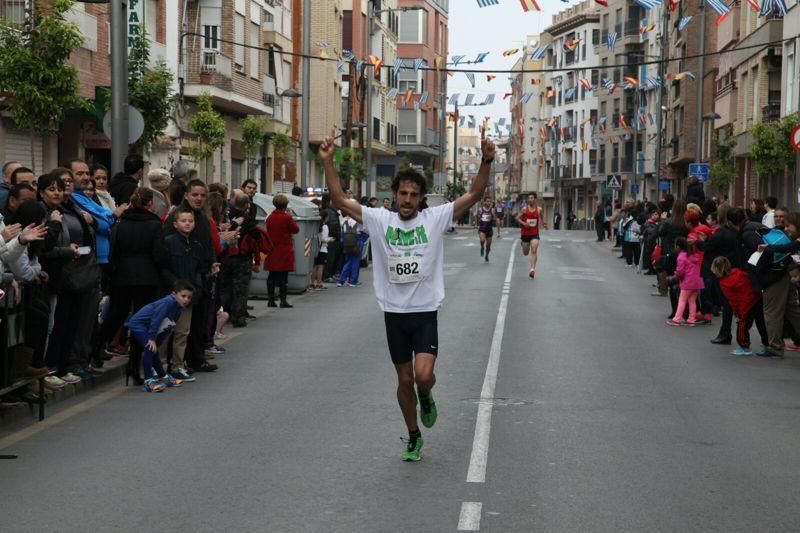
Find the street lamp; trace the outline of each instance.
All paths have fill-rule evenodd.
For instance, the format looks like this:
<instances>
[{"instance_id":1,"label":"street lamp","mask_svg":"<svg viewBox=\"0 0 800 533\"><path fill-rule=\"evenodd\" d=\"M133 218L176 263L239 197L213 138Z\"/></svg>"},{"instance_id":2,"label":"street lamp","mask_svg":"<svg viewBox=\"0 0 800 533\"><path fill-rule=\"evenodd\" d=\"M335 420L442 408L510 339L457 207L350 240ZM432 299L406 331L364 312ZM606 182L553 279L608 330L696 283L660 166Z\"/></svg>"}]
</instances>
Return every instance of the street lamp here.
<instances>
[{"instance_id":1,"label":"street lamp","mask_svg":"<svg viewBox=\"0 0 800 533\"><path fill-rule=\"evenodd\" d=\"M281 91L278 95L280 97L294 98L303 97L302 93L293 88L292 88Z\"/></svg>"}]
</instances>

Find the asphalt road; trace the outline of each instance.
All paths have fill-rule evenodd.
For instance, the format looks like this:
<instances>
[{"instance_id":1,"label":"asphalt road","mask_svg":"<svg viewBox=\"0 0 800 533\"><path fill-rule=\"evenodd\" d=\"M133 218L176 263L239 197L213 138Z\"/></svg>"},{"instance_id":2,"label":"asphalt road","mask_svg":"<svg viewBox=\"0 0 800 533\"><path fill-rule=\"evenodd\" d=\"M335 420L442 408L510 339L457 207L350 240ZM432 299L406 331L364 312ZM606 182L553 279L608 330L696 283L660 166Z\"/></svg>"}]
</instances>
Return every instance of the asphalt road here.
<instances>
[{"instance_id":1,"label":"asphalt road","mask_svg":"<svg viewBox=\"0 0 800 533\"><path fill-rule=\"evenodd\" d=\"M386 348L382 317L372 295L370 271L364 274L365 287L335 289L294 299L296 309L268 311L227 345L229 353L216 359L222 369L180 389L152 395L115 383L56 409L45 422L25 429L0 427L0 453L18 453L17 461L0 461L0 530L11 531L378 532L475 530L504 532L583 531L800 531L800 356L789 354L786 360L739 359L708 343L717 329L666 327L667 302L650 296L652 278L636 275L587 232L546 232L536 281L527 279L527 263L508 234L498 242L489 265L479 257L475 233L464 230L446 240L447 303L440 314L440 349L435 393L440 415L436 427L424 431L423 461L412 464L399 459L406 433L395 399L395 377Z\"/></svg>"}]
</instances>

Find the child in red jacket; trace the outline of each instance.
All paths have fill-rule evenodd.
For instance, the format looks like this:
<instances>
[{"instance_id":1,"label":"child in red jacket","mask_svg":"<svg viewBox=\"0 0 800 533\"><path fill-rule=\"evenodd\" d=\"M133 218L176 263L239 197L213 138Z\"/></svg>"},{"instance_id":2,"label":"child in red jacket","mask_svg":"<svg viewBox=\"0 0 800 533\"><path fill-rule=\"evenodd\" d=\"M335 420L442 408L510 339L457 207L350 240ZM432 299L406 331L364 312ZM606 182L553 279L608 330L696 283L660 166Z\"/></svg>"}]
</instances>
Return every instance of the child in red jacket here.
<instances>
[{"instance_id":1,"label":"child in red jacket","mask_svg":"<svg viewBox=\"0 0 800 533\"><path fill-rule=\"evenodd\" d=\"M712 273L719 279L720 287L734 314L737 319L737 341L739 348L733 350L730 354L738 356L749 356L753 353L750 347L750 340L749 331L755 322L762 339L762 344L769 345L764 320L761 294L753 289L752 284L748 276L742 269L732 268L728 258L721 256L714 259L711 266Z\"/></svg>"}]
</instances>

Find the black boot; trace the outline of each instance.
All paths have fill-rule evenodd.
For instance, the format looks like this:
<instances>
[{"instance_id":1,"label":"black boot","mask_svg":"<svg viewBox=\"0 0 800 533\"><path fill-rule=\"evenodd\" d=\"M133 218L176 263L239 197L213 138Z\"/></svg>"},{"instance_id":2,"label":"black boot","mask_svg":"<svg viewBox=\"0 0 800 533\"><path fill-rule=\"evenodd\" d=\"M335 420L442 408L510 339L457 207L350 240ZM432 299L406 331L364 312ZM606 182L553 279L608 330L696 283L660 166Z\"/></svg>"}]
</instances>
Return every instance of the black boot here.
<instances>
[{"instance_id":1,"label":"black boot","mask_svg":"<svg viewBox=\"0 0 800 533\"><path fill-rule=\"evenodd\" d=\"M126 367L126 386L128 386L129 380L133 381L134 385L141 386L144 382L144 381L139 372L141 365L141 354L136 351L131 350Z\"/></svg>"},{"instance_id":2,"label":"black boot","mask_svg":"<svg viewBox=\"0 0 800 533\"><path fill-rule=\"evenodd\" d=\"M280 287L280 308L293 308L293 306L288 303L287 298L287 287L285 284Z\"/></svg>"},{"instance_id":3,"label":"black boot","mask_svg":"<svg viewBox=\"0 0 800 533\"><path fill-rule=\"evenodd\" d=\"M275 285L273 280L269 279L267 280L268 298L268 307L273 308L277 307L275 297Z\"/></svg>"}]
</instances>

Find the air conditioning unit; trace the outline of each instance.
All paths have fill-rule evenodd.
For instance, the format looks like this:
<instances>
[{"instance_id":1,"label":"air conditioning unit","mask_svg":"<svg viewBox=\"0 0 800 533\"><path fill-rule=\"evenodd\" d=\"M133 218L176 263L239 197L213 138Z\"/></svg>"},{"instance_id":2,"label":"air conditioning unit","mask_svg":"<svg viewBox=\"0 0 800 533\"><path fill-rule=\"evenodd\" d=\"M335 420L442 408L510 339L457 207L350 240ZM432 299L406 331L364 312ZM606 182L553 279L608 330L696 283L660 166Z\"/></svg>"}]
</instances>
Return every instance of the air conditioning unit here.
<instances>
[{"instance_id":1,"label":"air conditioning unit","mask_svg":"<svg viewBox=\"0 0 800 533\"><path fill-rule=\"evenodd\" d=\"M270 107L274 107L276 104L276 99L274 94L271 94L263 93L263 102L266 106Z\"/></svg>"},{"instance_id":2,"label":"air conditioning unit","mask_svg":"<svg viewBox=\"0 0 800 533\"><path fill-rule=\"evenodd\" d=\"M235 64L235 66L234 67L236 72L241 74L245 74L245 69L244 65L239 64Z\"/></svg>"}]
</instances>

